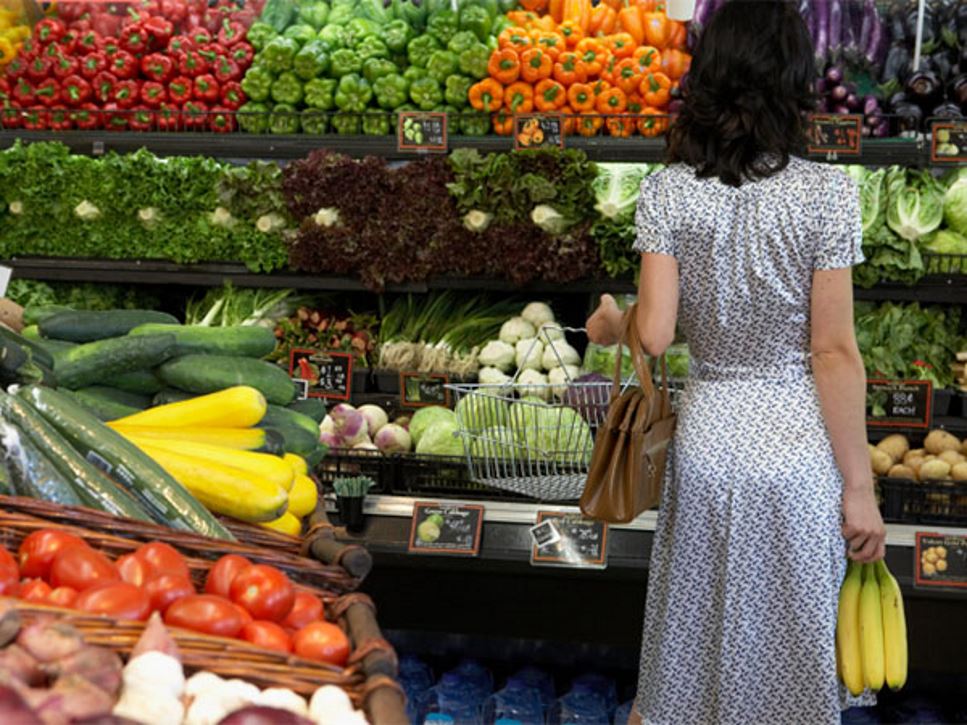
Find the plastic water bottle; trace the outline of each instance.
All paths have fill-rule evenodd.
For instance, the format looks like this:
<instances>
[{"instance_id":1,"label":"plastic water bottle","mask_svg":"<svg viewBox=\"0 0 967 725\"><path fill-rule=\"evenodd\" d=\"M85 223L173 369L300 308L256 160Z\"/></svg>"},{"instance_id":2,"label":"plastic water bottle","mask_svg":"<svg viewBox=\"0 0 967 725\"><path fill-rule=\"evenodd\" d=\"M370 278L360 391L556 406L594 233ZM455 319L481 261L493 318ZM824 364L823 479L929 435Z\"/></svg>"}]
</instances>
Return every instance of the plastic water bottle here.
<instances>
[{"instance_id":1,"label":"plastic water bottle","mask_svg":"<svg viewBox=\"0 0 967 725\"><path fill-rule=\"evenodd\" d=\"M613 725L627 725L630 716L634 705L634 699L623 704L616 709L613 719Z\"/></svg>"},{"instance_id":2,"label":"plastic water bottle","mask_svg":"<svg viewBox=\"0 0 967 725\"><path fill-rule=\"evenodd\" d=\"M479 702L481 702L493 693L493 677L491 671L477 661L472 659L465 659L458 664L451 672L459 674L470 683L479 697Z\"/></svg>"},{"instance_id":3,"label":"plastic water bottle","mask_svg":"<svg viewBox=\"0 0 967 725\"><path fill-rule=\"evenodd\" d=\"M406 712L409 722L414 723L423 722L430 696L430 691L434 683L431 668L421 660L410 655L405 655L400 659L398 676L407 698Z\"/></svg>"},{"instance_id":4,"label":"plastic water bottle","mask_svg":"<svg viewBox=\"0 0 967 725\"><path fill-rule=\"evenodd\" d=\"M599 695L604 702L609 716L613 714L618 704L617 689L613 679L598 673L587 673L576 678L572 683L572 689L580 689L585 688Z\"/></svg>"},{"instance_id":5,"label":"plastic water bottle","mask_svg":"<svg viewBox=\"0 0 967 725\"><path fill-rule=\"evenodd\" d=\"M458 672L448 672L443 675L437 685L429 691L426 715L423 722L427 725L443 725L447 723L454 725L481 725L481 700L474 684Z\"/></svg>"},{"instance_id":6,"label":"plastic water bottle","mask_svg":"<svg viewBox=\"0 0 967 725\"><path fill-rule=\"evenodd\" d=\"M539 694L542 706L545 714L552 704L555 698L556 692L553 676L546 672L534 667L526 667L517 672L508 679L508 684L513 681L535 689Z\"/></svg>"},{"instance_id":7,"label":"plastic water bottle","mask_svg":"<svg viewBox=\"0 0 967 725\"><path fill-rule=\"evenodd\" d=\"M487 698L483 707L483 719L484 725L496 725L502 722L515 722L521 725L541 725L544 720L544 712L541 704L539 692L531 687L511 679L503 689Z\"/></svg>"},{"instance_id":8,"label":"plastic water bottle","mask_svg":"<svg viewBox=\"0 0 967 725\"><path fill-rule=\"evenodd\" d=\"M603 699L596 693L585 687L576 687L554 703L549 711L547 719L548 725L610 725L607 707Z\"/></svg>"}]
</instances>

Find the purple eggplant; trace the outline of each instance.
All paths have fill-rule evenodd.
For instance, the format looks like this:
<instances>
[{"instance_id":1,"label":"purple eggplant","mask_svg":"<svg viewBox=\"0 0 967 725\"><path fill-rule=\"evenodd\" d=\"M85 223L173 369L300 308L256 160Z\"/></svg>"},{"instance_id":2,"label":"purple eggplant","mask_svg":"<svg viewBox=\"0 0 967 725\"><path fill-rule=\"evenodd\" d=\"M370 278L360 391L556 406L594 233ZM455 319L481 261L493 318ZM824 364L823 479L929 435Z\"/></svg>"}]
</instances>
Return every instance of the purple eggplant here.
<instances>
[{"instance_id":1,"label":"purple eggplant","mask_svg":"<svg viewBox=\"0 0 967 725\"><path fill-rule=\"evenodd\" d=\"M888 123L883 123L880 125L873 129L873 134L872 134L874 138L883 138L887 137L890 133L890 127Z\"/></svg>"},{"instance_id":2,"label":"purple eggplant","mask_svg":"<svg viewBox=\"0 0 967 725\"><path fill-rule=\"evenodd\" d=\"M864 57L870 44L870 39L872 31L873 23L877 18L876 11L875 0L864 0L863 9L861 19L861 27L858 41L859 47Z\"/></svg>"},{"instance_id":3,"label":"purple eggplant","mask_svg":"<svg viewBox=\"0 0 967 725\"><path fill-rule=\"evenodd\" d=\"M890 49L883 65L880 80L881 84L892 86L902 86L905 82L910 71L911 57L909 50L903 44L895 43Z\"/></svg>"},{"instance_id":4,"label":"purple eggplant","mask_svg":"<svg viewBox=\"0 0 967 725\"><path fill-rule=\"evenodd\" d=\"M844 0L831 0L829 7L828 42L830 54L836 59L840 56L842 49L843 7Z\"/></svg>"},{"instance_id":5,"label":"purple eggplant","mask_svg":"<svg viewBox=\"0 0 967 725\"><path fill-rule=\"evenodd\" d=\"M847 115L851 114L851 109L844 104L837 104L832 106L831 111L832 113L840 115Z\"/></svg>"},{"instance_id":6,"label":"purple eggplant","mask_svg":"<svg viewBox=\"0 0 967 725\"><path fill-rule=\"evenodd\" d=\"M879 113L880 109L879 99L872 95L869 95L865 97L863 104L863 113L866 115L870 115L875 113Z\"/></svg>"},{"instance_id":7,"label":"purple eggplant","mask_svg":"<svg viewBox=\"0 0 967 725\"><path fill-rule=\"evenodd\" d=\"M817 26L816 33L814 38L815 52L818 63L823 64L826 58L829 47L829 15L830 13L829 0L816 0L814 6L814 10L817 16Z\"/></svg>"},{"instance_id":8,"label":"purple eggplant","mask_svg":"<svg viewBox=\"0 0 967 725\"><path fill-rule=\"evenodd\" d=\"M967 106L967 71L952 79L948 86L948 95L949 99L963 107Z\"/></svg>"},{"instance_id":9,"label":"purple eggplant","mask_svg":"<svg viewBox=\"0 0 967 725\"><path fill-rule=\"evenodd\" d=\"M964 118L964 116L958 104L950 102L946 102L937 106L932 110L931 114L933 117L946 119L953 119L958 120Z\"/></svg>"},{"instance_id":10,"label":"purple eggplant","mask_svg":"<svg viewBox=\"0 0 967 725\"><path fill-rule=\"evenodd\" d=\"M844 74L842 69L836 66L832 66L826 71L825 79L830 86L835 86L841 84L844 79Z\"/></svg>"},{"instance_id":11,"label":"purple eggplant","mask_svg":"<svg viewBox=\"0 0 967 725\"><path fill-rule=\"evenodd\" d=\"M861 110L862 106L862 102L859 98L855 93L849 93L845 100L845 105L853 112L857 112Z\"/></svg>"},{"instance_id":12,"label":"purple eggplant","mask_svg":"<svg viewBox=\"0 0 967 725\"><path fill-rule=\"evenodd\" d=\"M898 127L901 133L908 132L919 132L924 118L924 112L918 104L907 101L896 104L891 108L892 112L897 118Z\"/></svg>"},{"instance_id":13,"label":"purple eggplant","mask_svg":"<svg viewBox=\"0 0 967 725\"><path fill-rule=\"evenodd\" d=\"M943 87L936 73L929 70L920 70L911 75L906 84L905 89L910 100L926 108L932 107L942 100Z\"/></svg>"},{"instance_id":14,"label":"purple eggplant","mask_svg":"<svg viewBox=\"0 0 967 725\"><path fill-rule=\"evenodd\" d=\"M844 85L837 85L829 93L830 98L835 102L845 102L849 94L848 88Z\"/></svg>"},{"instance_id":15,"label":"purple eggplant","mask_svg":"<svg viewBox=\"0 0 967 725\"><path fill-rule=\"evenodd\" d=\"M877 68L881 66L886 56L888 46L885 27L883 23L875 13L875 7L872 19L872 25L869 43L866 47L864 53L867 61L872 67Z\"/></svg>"}]
</instances>

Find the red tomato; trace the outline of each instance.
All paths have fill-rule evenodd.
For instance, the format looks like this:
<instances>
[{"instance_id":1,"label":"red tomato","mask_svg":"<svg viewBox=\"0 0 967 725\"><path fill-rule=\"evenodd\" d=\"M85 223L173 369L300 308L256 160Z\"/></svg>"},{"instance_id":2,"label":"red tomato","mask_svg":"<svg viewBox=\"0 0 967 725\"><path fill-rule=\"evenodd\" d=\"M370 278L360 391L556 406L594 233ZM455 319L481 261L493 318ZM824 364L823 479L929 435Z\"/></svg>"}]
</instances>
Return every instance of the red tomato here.
<instances>
[{"instance_id":1,"label":"red tomato","mask_svg":"<svg viewBox=\"0 0 967 725\"><path fill-rule=\"evenodd\" d=\"M19 595L22 600L42 603L47 603L52 590L50 586L41 579L32 579L28 580L24 580L21 584Z\"/></svg>"},{"instance_id":2,"label":"red tomato","mask_svg":"<svg viewBox=\"0 0 967 725\"><path fill-rule=\"evenodd\" d=\"M80 593L74 604L74 608L83 611L98 614L104 614L124 620L146 620L151 610L150 600L147 594L140 588L132 584L124 582L104 582L93 586Z\"/></svg>"},{"instance_id":3,"label":"red tomato","mask_svg":"<svg viewBox=\"0 0 967 725\"><path fill-rule=\"evenodd\" d=\"M67 545L87 547L83 539L64 531L47 529L33 532L22 541L18 551L19 562L23 577L49 579L51 565L57 553Z\"/></svg>"},{"instance_id":4,"label":"red tomato","mask_svg":"<svg viewBox=\"0 0 967 725\"><path fill-rule=\"evenodd\" d=\"M247 558L237 555L230 554L219 558L209 571L205 584L205 593L215 594L229 598L232 582L238 574L252 565Z\"/></svg>"},{"instance_id":5,"label":"red tomato","mask_svg":"<svg viewBox=\"0 0 967 725\"><path fill-rule=\"evenodd\" d=\"M243 607L237 604L233 603L233 606L235 606L239 613L241 617L243 622L243 626L255 621L252 615Z\"/></svg>"},{"instance_id":6,"label":"red tomato","mask_svg":"<svg viewBox=\"0 0 967 725\"><path fill-rule=\"evenodd\" d=\"M171 603L183 597L195 594L194 586L191 580L186 577L173 574L163 574L150 580L143 586L150 599L152 609L163 613Z\"/></svg>"},{"instance_id":7,"label":"red tomato","mask_svg":"<svg viewBox=\"0 0 967 725\"><path fill-rule=\"evenodd\" d=\"M153 542L140 546L133 554L143 561L155 575L172 574L190 578L190 572L184 557L174 547L162 542Z\"/></svg>"},{"instance_id":8,"label":"red tomato","mask_svg":"<svg viewBox=\"0 0 967 725\"><path fill-rule=\"evenodd\" d=\"M240 638L262 648L284 652L291 652L292 644L289 636L284 629L274 622L255 620L245 625L240 634Z\"/></svg>"},{"instance_id":9,"label":"red tomato","mask_svg":"<svg viewBox=\"0 0 967 725\"><path fill-rule=\"evenodd\" d=\"M118 558L115 563L122 581L139 587L144 585L151 576L152 573L148 564L138 557L133 553L126 554Z\"/></svg>"},{"instance_id":10,"label":"red tomato","mask_svg":"<svg viewBox=\"0 0 967 725\"><path fill-rule=\"evenodd\" d=\"M246 569L236 576L231 585L231 600L244 607L254 618L279 622L288 615L294 604L295 593L291 583L286 575L274 567L258 564Z\"/></svg>"},{"instance_id":11,"label":"red tomato","mask_svg":"<svg viewBox=\"0 0 967 725\"><path fill-rule=\"evenodd\" d=\"M315 622L300 629L293 637L293 650L298 656L313 660L325 662L343 667L348 659L350 652L350 644L347 636L338 626L327 622Z\"/></svg>"},{"instance_id":12,"label":"red tomato","mask_svg":"<svg viewBox=\"0 0 967 725\"><path fill-rule=\"evenodd\" d=\"M55 556L50 572L50 582L54 587L69 586L81 592L94 584L105 582L115 582L120 580L120 576L115 566L101 553L84 545L64 548Z\"/></svg>"},{"instance_id":13,"label":"red tomato","mask_svg":"<svg viewBox=\"0 0 967 725\"><path fill-rule=\"evenodd\" d=\"M67 586L62 586L52 590L48 598L48 602L52 605L67 608L73 608L75 602L78 596L78 592L74 588Z\"/></svg>"},{"instance_id":14,"label":"red tomato","mask_svg":"<svg viewBox=\"0 0 967 725\"><path fill-rule=\"evenodd\" d=\"M234 637L240 632L244 623L238 608L225 598L207 594L196 594L181 598L170 605L164 613L164 620L166 624L217 636Z\"/></svg>"},{"instance_id":15,"label":"red tomato","mask_svg":"<svg viewBox=\"0 0 967 725\"><path fill-rule=\"evenodd\" d=\"M4 549L0 547L0 596L11 596L16 597L20 589L20 574L16 560Z\"/></svg>"},{"instance_id":16,"label":"red tomato","mask_svg":"<svg viewBox=\"0 0 967 725\"><path fill-rule=\"evenodd\" d=\"M290 629L297 630L313 622L324 620L323 604L319 598L306 592L296 592L293 606L290 612L282 623L283 627Z\"/></svg>"}]
</instances>

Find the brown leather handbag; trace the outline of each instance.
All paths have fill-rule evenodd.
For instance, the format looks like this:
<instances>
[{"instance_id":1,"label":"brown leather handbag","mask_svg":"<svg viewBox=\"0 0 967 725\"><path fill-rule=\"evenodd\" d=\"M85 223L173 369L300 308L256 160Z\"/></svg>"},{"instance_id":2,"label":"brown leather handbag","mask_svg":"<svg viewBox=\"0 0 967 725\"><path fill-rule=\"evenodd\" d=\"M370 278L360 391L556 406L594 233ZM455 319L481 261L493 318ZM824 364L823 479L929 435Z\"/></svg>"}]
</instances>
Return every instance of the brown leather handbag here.
<instances>
[{"instance_id":1,"label":"brown leather handbag","mask_svg":"<svg viewBox=\"0 0 967 725\"><path fill-rule=\"evenodd\" d=\"M674 433L676 418L671 406L665 358L661 357L662 385L659 391L655 387L650 368L641 349L635 318L637 304L628 310L623 321L623 336L619 346L613 386L606 419L596 434L588 476L580 502L581 511L585 516L610 523L628 523L644 511L657 505L660 500L668 446ZM640 386L630 386L622 392L621 367L621 344L629 347Z\"/></svg>"}]
</instances>

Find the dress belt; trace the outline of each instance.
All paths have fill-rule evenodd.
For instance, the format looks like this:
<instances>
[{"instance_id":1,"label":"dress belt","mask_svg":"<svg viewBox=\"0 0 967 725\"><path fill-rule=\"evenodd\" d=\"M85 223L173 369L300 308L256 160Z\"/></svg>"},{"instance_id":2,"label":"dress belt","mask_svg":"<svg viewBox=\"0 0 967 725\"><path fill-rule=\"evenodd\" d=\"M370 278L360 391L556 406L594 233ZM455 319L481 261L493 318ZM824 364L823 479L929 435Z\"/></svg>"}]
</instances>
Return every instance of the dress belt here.
<instances>
[{"instance_id":1,"label":"dress belt","mask_svg":"<svg viewBox=\"0 0 967 725\"><path fill-rule=\"evenodd\" d=\"M730 365L711 363L692 357L689 362L689 379L705 381L765 380L770 381L787 381L800 380L812 375L809 359L780 363L749 365Z\"/></svg>"}]
</instances>

